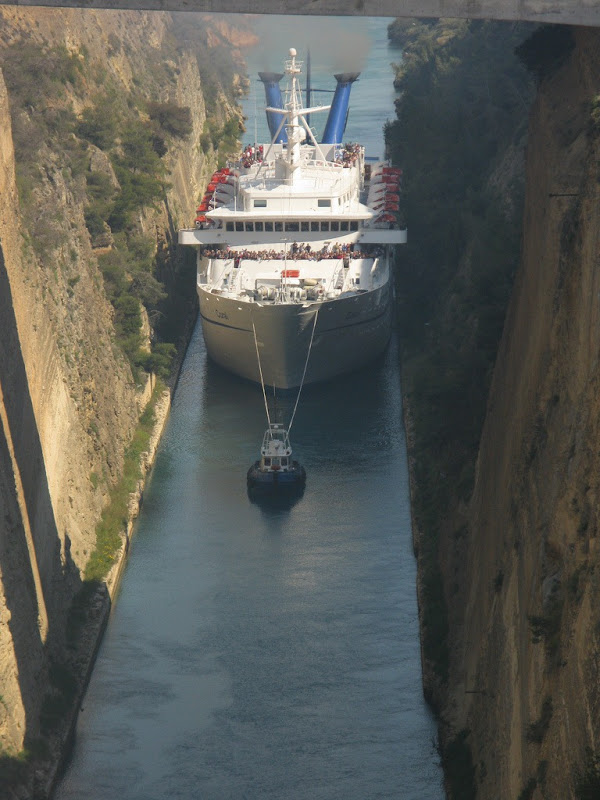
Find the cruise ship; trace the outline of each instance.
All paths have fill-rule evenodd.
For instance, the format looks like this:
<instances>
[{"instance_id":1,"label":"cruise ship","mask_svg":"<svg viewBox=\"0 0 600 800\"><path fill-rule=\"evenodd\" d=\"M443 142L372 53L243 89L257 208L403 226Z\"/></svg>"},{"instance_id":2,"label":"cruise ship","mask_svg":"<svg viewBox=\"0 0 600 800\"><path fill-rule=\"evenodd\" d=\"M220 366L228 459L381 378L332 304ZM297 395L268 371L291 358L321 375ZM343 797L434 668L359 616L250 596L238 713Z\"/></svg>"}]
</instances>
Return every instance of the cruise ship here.
<instances>
[{"instance_id":1,"label":"cruise ship","mask_svg":"<svg viewBox=\"0 0 600 800\"><path fill-rule=\"evenodd\" d=\"M258 73L265 87L270 143L248 145L236 161L215 172L197 212L195 227L179 231L179 243L197 248L197 287L202 328L209 357L227 370L264 386L286 389L320 381L360 368L385 350L390 337L393 317L391 265L395 246L406 241L406 232L398 224L400 170L385 162L368 162L362 145L343 142L351 88L359 73L335 74L337 83L331 104L310 107L310 96L304 105L301 87L302 66L293 47L285 64L286 88L280 86L284 73ZM317 141L310 124L312 114L329 112L321 141Z\"/></svg>"}]
</instances>

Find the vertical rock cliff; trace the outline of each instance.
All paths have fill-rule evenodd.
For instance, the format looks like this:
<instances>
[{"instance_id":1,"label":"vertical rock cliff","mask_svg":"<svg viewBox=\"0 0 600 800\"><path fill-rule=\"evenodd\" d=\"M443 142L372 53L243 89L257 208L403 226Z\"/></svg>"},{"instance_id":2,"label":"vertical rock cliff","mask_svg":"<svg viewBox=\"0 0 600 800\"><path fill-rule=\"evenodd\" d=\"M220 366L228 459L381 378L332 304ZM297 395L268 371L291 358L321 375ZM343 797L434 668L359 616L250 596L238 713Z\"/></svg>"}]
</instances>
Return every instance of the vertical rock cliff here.
<instances>
[{"instance_id":1,"label":"vertical rock cliff","mask_svg":"<svg viewBox=\"0 0 600 800\"><path fill-rule=\"evenodd\" d=\"M543 71L531 117L527 153L527 184L522 257L495 366L478 457L474 490L460 537L447 536L443 544L445 588L449 606L451 648L449 698L444 715L471 750L477 798L577 798L598 796L600 783L596 757L600 747L600 611L598 547L600 481L599 474L600 440L600 207L598 203L600 151L600 98L597 77L600 72L600 34L593 30L573 30L574 49L565 51L562 63ZM594 794L582 794L592 785Z\"/></svg>"},{"instance_id":2,"label":"vertical rock cliff","mask_svg":"<svg viewBox=\"0 0 600 800\"><path fill-rule=\"evenodd\" d=\"M44 665L43 650L48 631L48 618L39 563L34 540L36 501L35 493L39 495L39 513L47 515L43 523L49 527L48 543L51 553L57 539L55 526L47 503L48 493L39 438L34 418L8 274L19 264L20 237L18 207L8 101L4 81L0 80L0 296L2 327L0 342L0 514L0 684L2 688L2 702L0 706L0 734L3 748L22 745L29 720L38 716L40 700L34 688Z\"/></svg>"},{"instance_id":3,"label":"vertical rock cliff","mask_svg":"<svg viewBox=\"0 0 600 800\"><path fill-rule=\"evenodd\" d=\"M229 119L240 120L234 100L240 81L231 27L220 21L192 27L195 40L191 44L180 34L185 27L169 14L2 8L0 42L0 99L0 783L8 793L7 775L21 782L20 797L42 791L12 758L27 747L25 762L39 752L40 737L52 737L60 726L60 704L66 705L85 676L77 671L86 660L67 633L72 601L82 586L86 566L96 545L96 525L123 470L124 456L149 395L149 375L128 359L118 337L120 308L107 291L114 271L101 270L98 261L128 240L150 242L166 283L176 271L175 239L177 228L192 224L196 202L219 157L219 130ZM110 86L117 103L138 109L141 128L151 123L157 107L179 113L186 124L175 136L169 118L152 140L164 192L145 204L134 197L127 218L98 238L92 231L90 211L98 197L124 196L123 180L132 174L144 190L135 168L118 173L127 147L135 147L131 125L109 154L84 136L85 112ZM139 274L159 297L151 278L130 259L119 278L126 288ZM217 52L228 70L223 79L213 70L209 88L201 69ZM193 280L187 287L189 308L193 307ZM142 312L136 297L126 299ZM146 314L146 337L153 335ZM39 94L40 83L49 89L44 97ZM114 199L110 221L117 218Z\"/></svg>"}]
</instances>

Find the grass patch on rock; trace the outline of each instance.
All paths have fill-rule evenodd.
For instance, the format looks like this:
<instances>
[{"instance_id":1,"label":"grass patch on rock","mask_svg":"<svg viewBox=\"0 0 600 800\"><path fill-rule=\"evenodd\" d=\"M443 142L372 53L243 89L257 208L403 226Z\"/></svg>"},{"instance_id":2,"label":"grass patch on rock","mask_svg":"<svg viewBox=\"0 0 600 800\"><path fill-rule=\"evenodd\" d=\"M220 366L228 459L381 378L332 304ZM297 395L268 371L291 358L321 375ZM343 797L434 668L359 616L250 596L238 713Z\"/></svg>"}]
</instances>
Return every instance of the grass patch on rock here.
<instances>
[{"instance_id":1,"label":"grass patch on rock","mask_svg":"<svg viewBox=\"0 0 600 800\"><path fill-rule=\"evenodd\" d=\"M127 525L130 496L136 489L142 476L141 455L148 447L155 420L155 410L156 402L164 387L158 381L152 398L141 416L133 438L125 453L122 478L112 489L109 502L105 508L96 530L96 547L87 564L84 577L85 582L92 582L104 579L114 563L122 542L122 535Z\"/></svg>"}]
</instances>

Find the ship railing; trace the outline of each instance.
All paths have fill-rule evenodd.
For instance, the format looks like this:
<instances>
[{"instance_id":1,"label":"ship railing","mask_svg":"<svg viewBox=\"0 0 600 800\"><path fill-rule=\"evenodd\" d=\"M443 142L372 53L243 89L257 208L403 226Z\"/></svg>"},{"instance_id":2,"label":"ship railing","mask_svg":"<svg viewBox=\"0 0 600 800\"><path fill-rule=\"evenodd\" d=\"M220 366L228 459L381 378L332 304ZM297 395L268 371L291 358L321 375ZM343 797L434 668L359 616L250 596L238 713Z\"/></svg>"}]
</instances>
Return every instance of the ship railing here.
<instances>
[{"instance_id":1,"label":"ship railing","mask_svg":"<svg viewBox=\"0 0 600 800\"><path fill-rule=\"evenodd\" d=\"M341 192L343 187L341 174L339 171L332 174L337 180L332 185L331 176L313 177L302 176L302 190L327 190L333 193ZM252 180L252 189L263 190L272 190L281 186L290 187L294 186L291 178L282 179L273 177L267 175L261 180Z\"/></svg>"}]
</instances>

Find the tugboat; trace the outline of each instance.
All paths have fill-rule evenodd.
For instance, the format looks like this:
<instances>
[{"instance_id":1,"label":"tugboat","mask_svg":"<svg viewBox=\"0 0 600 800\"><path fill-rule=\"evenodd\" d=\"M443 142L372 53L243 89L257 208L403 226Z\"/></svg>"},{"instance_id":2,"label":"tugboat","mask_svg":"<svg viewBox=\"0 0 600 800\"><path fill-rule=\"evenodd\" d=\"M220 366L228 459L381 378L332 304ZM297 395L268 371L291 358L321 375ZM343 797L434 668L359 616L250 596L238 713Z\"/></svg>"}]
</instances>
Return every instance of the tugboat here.
<instances>
[{"instance_id":1,"label":"tugboat","mask_svg":"<svg viewBox=\"0 0 600 800\"><path fill-rule=\"evenodd\" d=\"M303 490L306 482L306 473L304 468L299 462L292 459L292 449L290 444L288 430L279 423L269 423L269 427L265 432L261 448L261 458L250 467L247 474L248 491L278 491Z\"/></svg>"}]
</instances>

